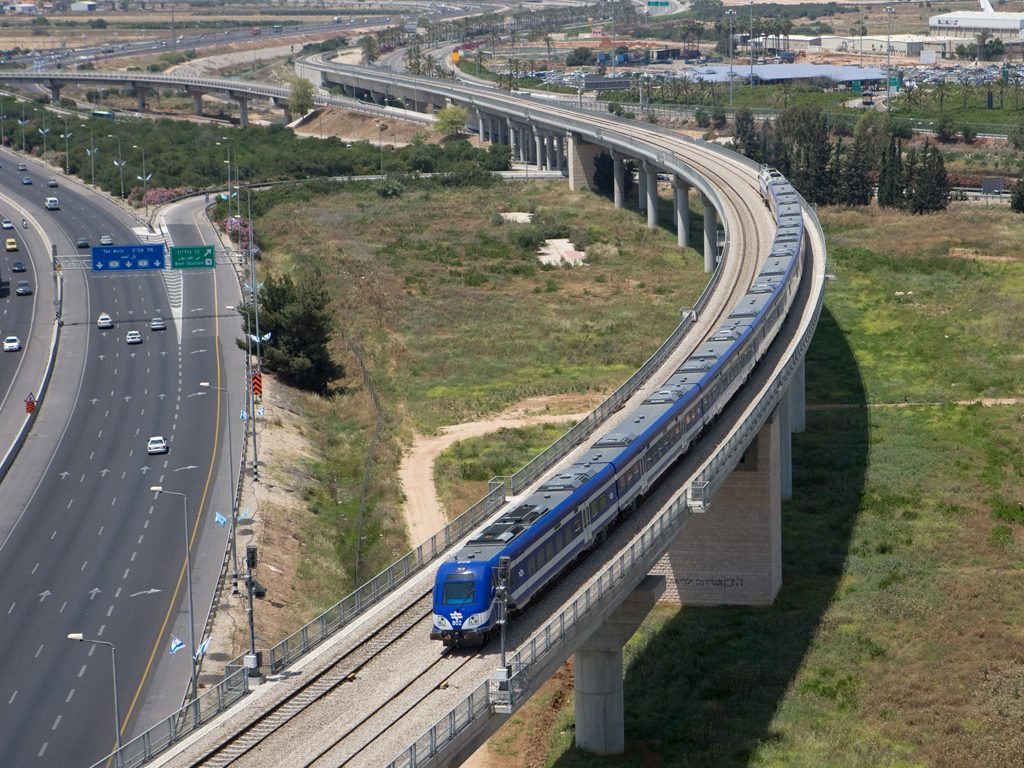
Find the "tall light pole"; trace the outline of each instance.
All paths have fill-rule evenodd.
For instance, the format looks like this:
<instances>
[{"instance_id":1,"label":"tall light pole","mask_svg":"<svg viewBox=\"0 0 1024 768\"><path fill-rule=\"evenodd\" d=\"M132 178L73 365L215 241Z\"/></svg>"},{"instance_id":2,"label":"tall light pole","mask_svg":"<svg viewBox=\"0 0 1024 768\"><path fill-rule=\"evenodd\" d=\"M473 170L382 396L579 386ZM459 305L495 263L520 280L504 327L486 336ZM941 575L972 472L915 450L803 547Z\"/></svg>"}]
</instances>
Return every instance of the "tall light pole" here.
<instances>
[{"instance_id":1,"label":"tall light pole","mask_svg":"<svg viewBox=\"0 0 1024 768\"><path fill-rule=\"evenodd\" d=\"M754 28L753 23L753 0L750 0L750 37L749 41L750 67L750 83L753 84L753 64L754 60L753 45L753 32Z\"/></svg>"},{"instance_id":2,"label":"tall light pole","mask_svg":"<svg viewBox=\"0 0 1024 768\"><path fill-rule=\"evenodd\" d=\"M891 112L891 75L890 62L891 46L892 20L896 10L891 6L884 9L888 21L887 32L886 69L886 111Z\"/></svg>"},{"instance_id":3,"label":"tall light pole","mask_svg":"<svg viewBox=\"0 0 1024 768\"><path fill-rule=\"evenodd\" d=\"M24 106L22 106L22 116L20 121L19 119L19 125L21 129L22 149L23 152L26 152L26 144L25 127L26 123L25 110Z\"/></svg>"},{"instance_id":4,"label":"tall light pole","mask_svg":"<svg viewBox=\"0 0 1024 768\"><path fill-rule=\"evenodd\" d=\"M142 156L142 166L143 172L142 176L137 176L137 179L142 181L144 186L143 203L144 201L144 210L147 217L148 217L148 203L146 199L146 195L148 190L148 180L151 178L152 174L147 174L146 171L145 150L137 145L133 145L133 148L140 149Z\"/></svg>"},{"instance_id":5,"label":"tall light pole","mask_svg":"<svg viewBox=\"0 0 1024 768\"><path fill-rule=\"evenodd\" d=\"M108 134L108 138L113 138L117 141L118 153L118 160L114 161L114 165L118 167L120 179L120 189L122 200L125 197L123 173L124 161L122 158L122 151L120 137L112 134Z\"/></svg>"},{"instance_id":6,"label":"tall light pole","mask_svg":"<svg viewBox=\"0 0 1024 768\"><path fill-rule=\"evenodd\" d=\"M113 687L113 696L115 716L115 731L117 755L115 759L115 767L121 764L121 735L120 715L118 699L116 660L116 648L112 643L96 639L85 638L82 633L68 633L67 639L81 642L85 642L96 645L104 645L111 649Z\"/></svg>"},{"instance_id":7,"label":"tall light pole","mask_svg":"<svg viewBox=\"0 0 1024 768\"><path fill-rule=\"evenodd\" d=\"M69 139L73 134L69 132L65 128L65 132L61 135L65 142L65 173L69 175Z\"/></svg>"},{"instance_id":8,"label":"tall light pole","mask_svg":"<svg viewBox=\"0 0 1024 768\"><path fill-rule=\"evenodd\" d=\"M734 37L733 33L736 10L728 10L724 12L729 18L730 27L729 46L728 52L730 61L729 82L729 100L730 110L733 106L733 45Z\"/></svg>"},{"instance_id":9,"label":"tall light pole","mask_svg":"<svg viewBox=\"0 0 1024 768\"><path fill-rule=\"evenodd\" d=\"M5 114L0 114L0 147L6 146L5 125L5 121L8 116Z\"/></svg>"},{"instance_id":10,"label":"tall light pole","mask_svg":"<svg viewBox=\"0 0 1024 768\"><path fill-rule=\"evenodd\" d=\"M90 148L86 151L90 158L91 168L91 182L94 187L95 185L95 156L97 149L94 144L94 136L92 127L90 125Z\"/></svg>"},{"instance_id":11,"label":"tall light pole","mask_svg":"<svg viewBox=\"0 0 1024 768\"><path fill-rule=\"evenodd\" d=\"M230 540L232 569L233 595L239 594L238 583L238 568L236 534L236 522L237 518L235 477L233 462L234 457L231 425L232 419L232 413L230 403L230 390L225 387L215 386L208 382L199 382L200 387L216 390L225 394L227 415L227 426L229 449L229 475L232 481L229 487L230 495L230 511L231 515L230 534Z\"/></svg>"},{"instance_id":12,"label":"tall light pole","mask_svg":"<svg viewBox=\"0 0 1024 768\"><path fill-rule=\"evenodd\" d=\"M43 155L45 155L47 151L47 135L51 129L48 128L37 128L38 132L43 136Z\"/></svg>"},{"instance_id":13,"label":"tall light pole","mask_svg":"<svg viewBox=\"0 0 1024 768\"><path fill-rule=\"evenodd\" d=\"M190 637L191 675L191 687L193 700L198 694L196 667L197 646L195 641L191 571L190 562L190 543L188 519L188 502L186 494L178 492L164 490L162 486L151 486L150 490L154 493L178 496L182 498L183 502L186 566L186 571L188 602L188 617Z\"/></svg>"}]
</instances>

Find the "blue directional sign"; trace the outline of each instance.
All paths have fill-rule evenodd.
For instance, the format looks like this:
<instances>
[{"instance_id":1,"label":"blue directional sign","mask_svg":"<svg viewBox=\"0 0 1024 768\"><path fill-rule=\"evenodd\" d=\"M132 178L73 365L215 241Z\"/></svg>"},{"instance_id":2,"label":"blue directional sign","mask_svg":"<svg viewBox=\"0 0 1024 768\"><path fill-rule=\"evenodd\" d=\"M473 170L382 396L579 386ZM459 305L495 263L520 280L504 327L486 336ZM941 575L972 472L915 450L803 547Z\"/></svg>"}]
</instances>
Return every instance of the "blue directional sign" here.
<instances>
[{"instance_id":1,"label":"blue directional sign","mask_svg":"<svg viewBox=\"0 0 1024 768\"><path fill-rule=\"evenodd\" d=\"M163 269L165 265L165 248L163 244L96 246L92 247L92 268L94 272L106 272L130 270L148 270Z\"/></svg>"}]
</instances>

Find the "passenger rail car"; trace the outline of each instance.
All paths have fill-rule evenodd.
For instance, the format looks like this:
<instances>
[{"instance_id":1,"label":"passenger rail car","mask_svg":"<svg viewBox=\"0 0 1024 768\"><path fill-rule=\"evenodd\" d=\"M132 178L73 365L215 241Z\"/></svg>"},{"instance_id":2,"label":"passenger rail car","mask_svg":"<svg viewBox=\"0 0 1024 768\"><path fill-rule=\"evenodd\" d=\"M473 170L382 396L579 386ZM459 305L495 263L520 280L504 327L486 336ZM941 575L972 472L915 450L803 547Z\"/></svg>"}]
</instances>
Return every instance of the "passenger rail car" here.
<instances>
[{"instance_id":1,"label":"passenger rail car","mask_svg":"<svg viewBox=\"0 0 1024 768\"><path fill-rule=\"evenodd\" d=\"M499 557L509 557L508 605L511 610L521 609L580 555L600 543L616 520L633 509L660 477L681 457L742 386L775 337L790 308L800 280L805 239L802 212L795 190L777 170L765 168L758 174L759 189L777 224L772 247L753 285L719 326L658 389L611 431L591 437L581 460L547 477L537 491L502 514L439 567L433 591L433 623L430 636L449 646L483 644L496 628L495 589Z\"/></svg>"}]
</instances>

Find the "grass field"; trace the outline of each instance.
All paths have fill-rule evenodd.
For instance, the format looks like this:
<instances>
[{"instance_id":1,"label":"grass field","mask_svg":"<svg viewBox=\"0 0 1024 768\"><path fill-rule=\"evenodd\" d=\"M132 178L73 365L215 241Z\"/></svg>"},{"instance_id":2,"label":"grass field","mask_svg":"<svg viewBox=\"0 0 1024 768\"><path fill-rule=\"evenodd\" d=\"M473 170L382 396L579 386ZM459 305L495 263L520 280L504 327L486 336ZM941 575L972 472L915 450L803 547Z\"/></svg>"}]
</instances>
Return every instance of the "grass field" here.
<instances>
[{"instance_id":1,"label":"grass field","mask_svg":"<svg viewBox=\"0 0 1024 768\"><path fill-rule=\"evenodd\" d=\"M807 365L807 431L794 437L794 498L783 506L783 589L772 608L656 609L626 648L626 756L600 759L574 749L571 675L565 675L528 703L492 741L490 760L497 766L518 766L526 756L560 768L583 766L1019 766L1024 749L1024 662L1020 655L1024 576L1024 419L1021 402L988 407L965 402L981 397L1019 398L1024 265L1015 252L1024 220L1004 209L962 205L927 219L876 211L822 211L839 280L832 282ZM491 446L480 440L459 455L490 455Z\"/></svg>"}]
</instances>

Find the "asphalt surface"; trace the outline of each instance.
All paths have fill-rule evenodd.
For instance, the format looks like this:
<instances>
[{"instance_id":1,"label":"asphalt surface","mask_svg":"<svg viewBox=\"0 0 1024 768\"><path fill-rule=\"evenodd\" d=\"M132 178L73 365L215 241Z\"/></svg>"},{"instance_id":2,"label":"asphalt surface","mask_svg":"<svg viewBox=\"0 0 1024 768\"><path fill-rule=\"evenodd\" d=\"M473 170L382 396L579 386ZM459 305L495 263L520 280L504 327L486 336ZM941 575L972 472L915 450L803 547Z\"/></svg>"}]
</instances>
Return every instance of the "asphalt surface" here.
<instances>
[{"instance_id":1,"label":"asphalt surface","mask_svg":"<svg viewBox=\"0 0 1024 768\"><path fill-rule=\"evenodd\" d=\"M228 530L213 520L218 510L230 515L228 471L216 457L223 449L228 412L225 397L197 386L200 381L228 386L218 332L232 333L238 321L229 311L232 328L223 332L218 290L237 297L237 283L208 271L183 278L182 305L173 311L164 273L93 274L67 267L61 274L65 295L59 357L52 382L31 434L0 489L0 641L9 665L0 685L0 752L4 766L88 766L105 756L116 744L110 648L67 640L71 631L115 644L117 651L117 691L124 739L176 711L189 683L191 650L185 583L185 537L191 539L196 643L200 640L222 561ZM33 279L51 283L47 243L55 243L58 255L86 254L74 247L78 236L97 244L102 233L112 235L115 244L137 242L130 215L74 183L61 180L57 191L44 186L49 173L28 168L35 184L23 187L7 169L11 156L0 157L0 194L13 199L43 231L27 230L36 267ZM17 319L38 326L27 354L35 361L52 325L52 306L36 303L34 320ZM170 225L178 244L198 244L202 238L190 224ZM164 435L171 444L168 455L147 456L145 443L150 435ZM114 329L98 330L94 318L103 310L114 317ZM61 199L60 211L46 212L42 198L55 192ZM149 331L148 319L157 314L169 319L165 331ZM126 345L127 330L140 330L143 344ZM154 484L185 495L186 499L148 490ZM171 655L172 636L185 642L184 648ZM239 354L233 351L234 371L240 371ZM22 404L9 398L4 411ZM39 371L20 371L31 380Z\"/></svg>"}]
</instances>

